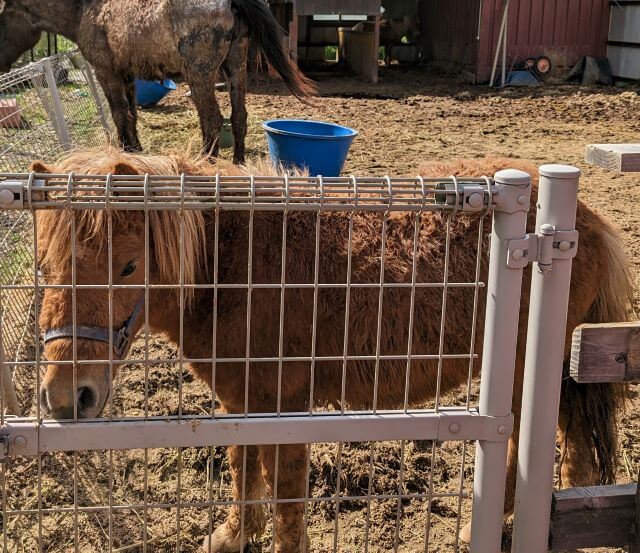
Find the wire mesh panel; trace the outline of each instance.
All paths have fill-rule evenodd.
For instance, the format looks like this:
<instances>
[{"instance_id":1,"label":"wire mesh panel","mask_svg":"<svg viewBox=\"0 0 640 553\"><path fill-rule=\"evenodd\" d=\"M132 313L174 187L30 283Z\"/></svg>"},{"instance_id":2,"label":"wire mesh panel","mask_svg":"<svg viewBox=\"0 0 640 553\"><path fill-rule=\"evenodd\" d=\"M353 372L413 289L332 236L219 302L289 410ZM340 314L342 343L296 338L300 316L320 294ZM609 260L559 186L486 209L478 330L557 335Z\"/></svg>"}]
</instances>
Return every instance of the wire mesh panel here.
<instances>
[{"instance_id":1,"label":"wire mesh panel","mask_svg":"<svg viewBox=\"0 0 640 553\"><path fill-rule=\"evenodd\" d=\"M24 417L2 417L5 461L2 466L4 550L196 551L204 541L204 551L240 550L249 539L263 551L437 551L459 549L458 530L470 517L471 440L506 441L512 419L478 414L476 381L482 347L489 218L499 192L491 179L431 179L184 176L87 176L77 175L4 175L0 185L16 191L16 213L28 214L33 234L30 268L34 281L2 282L1 295L26 291L35 299L35 317L19 324L2 318L2 332L25 332L30 346L14 364L19 368L18 398Z\"/></svg>"},{"instance_id":2,"label":"wire mesh panel","mask_svg":"<svg viewBox=\"0 0 640 553\"><path fill-rule=\"evenodd\" d=\"M67 52L33 63L0 76L0 171L26 171L33 160L53 161L71 147L101 146L105 141L105 131L111 131L108 105L91 69L78 52Z\"/></svg>"}]
</instances>

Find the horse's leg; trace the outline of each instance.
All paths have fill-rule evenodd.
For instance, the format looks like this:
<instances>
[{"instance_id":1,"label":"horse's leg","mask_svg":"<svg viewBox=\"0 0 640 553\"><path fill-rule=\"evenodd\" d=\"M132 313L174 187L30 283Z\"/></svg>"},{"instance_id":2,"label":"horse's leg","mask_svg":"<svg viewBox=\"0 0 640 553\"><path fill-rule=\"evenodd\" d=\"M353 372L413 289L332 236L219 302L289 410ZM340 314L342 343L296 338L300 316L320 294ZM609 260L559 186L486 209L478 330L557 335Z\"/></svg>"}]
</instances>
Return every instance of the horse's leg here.
<instances>
[{"instance_id":1,"label":"horse's leg","mask_svg":"<svg viewBox=\"0 0 640 553\"><path fill-rule=\"evenodd\" d=\"M247 79L247 65L248 37L243 34L235 37L231 43L229 51L223 65L223 69L228 79L230 96L232 109L231 120L234 138L234 164L243 163L245 158L245 139L247 131L247 113L245 102Z\"/></svg>"},{"instance_id":2,"label":"horse's leg","mask_svg":"<svg viewBox=\"0 0 640 553\"><path fill-rule=\"evenodd\" d=\"M560 457L560 465L559 484L560 488L596 485L599 483L599 476L590 437L588 431L584 425L579 402L565 402L560 403L558 431L561 452Z\"/></svg>"},{"instance_id":3,"label":"horse's leg","mask_svg":"<svg viewBox=\"0 0 640 553\"><path fill-rule=\"evenodd\" d=\"M97 79L101 85L108 102L116 129L119 141L125 151L139 151L141 147L137 137L136 129L135 114L131 114L127 86L127 80L122 76L116 75L110 67L105 68L98 65L95 70Z\"/></svg>"},{"instance_id":4,"label":"horse's leg","mask_svg":"<svg viewBox=\"0 0 640 553\"><path fill-rule=\"evenodd\" d=\"M183 39L179 44L179 50L182 61L184 75L191 89L191 96L199 116L203 142L202 149L203 154L212 157L217 157L219 150L219 143L218 138L223 122L223 118L215 94L215 88L216 76L229 48L229 40L225 34L214 27L207 30L199 30L196 36Z\"/></svg>"},{"instance_id":5,"label":"horse's leg","mask_svg":"<svg viewBox=\"0 0 640 553\"><path fill-rule=\"evenodd\" d=\"M275 446L271 445L259 447L259 454L262 465L265 484L270 495L278 499L298 499L302 501L296 502L277 503L275 507L275 516L273 521L275 549L276 553L298 553L304 550L309 551L308 547L304 548L304 502L306 483L307 444L294 444ZM276 487L276 456L278 461L277 482Z\"/></svg>"},{"instance_id":6,"label":"horse's leg","mask_svg":"<svg viewBox=\"0 0 640 553\"><path fill-rule=\"evenodd\" d=\"M135 78L131 75L127 75L125 82L126 92L130 115L129 120L129 132L132 142L131 151L142 151L143 149L141 145L137 131L137 122L138 118L137 111L137 104L135 86Z\"/></svg>"},{"instance_id":7,"label":"horse's leg","mask_svg":"<svg viewBox=\"0 0 640 553\"><path fill-rule=\"evenodd\" d=\"M252 504L248 505L235 504L230 507L226 521L215 530L213 534L205 539L203 545L203 551L207 553L237 553L243 551L249 537L261 535L264 530L265 522L263 509L261 505ZM238 501L256 499L260 499L263 490L260 466L258 460L258 448L254 446L232 446L227 449L233 485L233 500ZM246 466L246 475L243 479L243 466Z\"/></svg>"}]
</instances>

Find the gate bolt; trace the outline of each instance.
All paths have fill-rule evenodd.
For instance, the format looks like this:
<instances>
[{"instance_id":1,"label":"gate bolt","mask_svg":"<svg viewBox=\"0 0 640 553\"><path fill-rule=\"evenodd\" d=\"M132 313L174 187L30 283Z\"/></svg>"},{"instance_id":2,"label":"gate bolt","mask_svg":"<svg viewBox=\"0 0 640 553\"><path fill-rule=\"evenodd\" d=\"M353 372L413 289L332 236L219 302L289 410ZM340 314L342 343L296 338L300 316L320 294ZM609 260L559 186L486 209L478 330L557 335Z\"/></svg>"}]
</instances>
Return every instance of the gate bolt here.
<instances>
[{"instance_id":1,"label":"gate bolt","mask_svg":"<svg viewBox=\"0 0 640 553\"><path fill-rule=\"evenodd\" d=\"M515 249L512 253L512 258L516 261L518 261L524 257L524 251L521 249Z\"/></svg>"},{"instance_id":2,"label":"gate bolt","mask_svg":"<svg viewBox=\"0 0 640 553\"><path fill-rule=\"evenodd\" d=\"M569 241L563 240L565 241L561 241L558 245L558 248L560 251L565 252L571 249L571 244Z\"/></svg>"},{"instance_id":3,"label":"gate bolt","mask_svg":"<svg viewBox=\"0 0 640 553\"><path fill-rule=\"evenodd\" d=\"M461 429L461 425L458 423L452 423L449 427L449 431L451 434L455 434L459 433Z\"/></svg>"},{"instance_id":4,"label":"gate bolt","mask_svg":"<svg viewBox=\"0 0 640 553\"><path fill-rule=\"evenodd\" d=\"M16 447L25 447L27 443L27 439L23 436L19 435L14 438L13 442Z\"/></svg>"},{"instance_id":5,"label":"gate bolt","mask_svg":"<svg viewBox=\"0 0 640 553\"><path fill-rule=\"evenodd\" d=\"M482 207L484 202L483 195L479 193L473 193L468 197L467 201L468 205L473 208L478 208Z\"/></svg>"},{"instance_id":6,"label":"gate bolt","mask_svg":"<svg viewBox=\"0 0 640 553\"><path fill-rule=\"evenodd\" d=\"M518 197L518 200L517 200L520 205L527 205L529 201L529 199L526 195L522 195Z\"/></svg>"},{"instance_id":7,"label":"gate bolt","mask_svg":"<svg viewBox=\"0 0 640 553\"><path fill-rule=\"evenodd\" d=\"M504 425L500 425L497 429L498 434L502 435L506 434L507 430L507 427Z\"/></svg>"},{"instance_id":8,"label":"gate bolt","mask_svg":"<svg viewBox=\"0 0 640 553\"><path fill-rule=\"evenodd\" d=\"M8 206L12 204L14 200L14 195L12 191L8 189L5 188L0 190L0 206Z\"/></svg>"}]
</instances>

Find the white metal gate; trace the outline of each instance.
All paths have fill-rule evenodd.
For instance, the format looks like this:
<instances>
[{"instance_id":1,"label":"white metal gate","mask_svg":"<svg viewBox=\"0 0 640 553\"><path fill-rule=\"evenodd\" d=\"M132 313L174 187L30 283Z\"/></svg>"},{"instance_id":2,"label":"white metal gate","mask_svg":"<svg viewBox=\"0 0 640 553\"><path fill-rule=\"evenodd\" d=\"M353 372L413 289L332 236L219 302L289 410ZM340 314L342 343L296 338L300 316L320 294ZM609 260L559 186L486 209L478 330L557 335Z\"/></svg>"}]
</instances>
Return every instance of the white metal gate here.
<instances>
[{"instance_id":1,"label":"white metal gate","mask_svg":"<svg viewBox=\"0 0 640 553\"><path fill-rule=\"evenodd\" d=\"M290 506L303 506L304 550L401 551L459 549L458 534L470 493L468 448L475 442L472 551L494 553L500 548L508 439L512 431L511 405L522 272L528 261L540 260L541 287L566 287L577 240L571 225L548 206L560 205L565 214L575 211L577 173L550 167L541 182L539 224L550 222L537 239L525 235L531 177L516 170L501 171L492 179L232 177L0 174L1 215L15 209L29 212L33 226L32 260L39 258L37 213L68 213L59 229L74 238L81 228L78 212L104 214L106 274L88 283L75 266L87 262L81 241L68 240L70 270L67 281L52 283L33 260L22 277L0 283L2 312L9 314L15 293L28 290L36 307L25 328L32 341L15 359L0 358L3 379L14 372L24 417L5 416L5 397L0 405L4 550L106 550L110 551L195 550L201 537L214 531L231 508L238 508L240 544L256 532L255 509L267 508L271 542L257 542L279 551L300 550L281 541L289 526L278 518ZM72 358L44 361L39 318L43 295L54 289L70 295ZM77 353L87 320L79 320L78 305L102 293L108 323L106 357L85 359ZM44 370L54 365L72 370L73 405L66 411L70 420L52 420L40 404L52 402L41 390ZM124 284L118 274L122 241L118 228L127 217L141 220L143 247L135 259L146 268L138 284ZM160 247L156 214L174 212L172 234L161 235L179 248L174 282L152 279L153 250ZM221 392L226 371L234 366L240 386L240 404L226 410L182 370L188 363L206 367L214 389ZM113 351L122 319L113 296L140 298L140 335L122 360ZM200 216L200 240L209 240L211 264L203 281L189 277L191 219ZM83 382L85 371L97 364L106 367L111 378L103 413L83 418L82 411L101 395ZM179 305L172 348L149 332L151 324L158 326L159 293ZM210 354L197 356L189 305L206 299L212 310L202 337ZM235 464L236 494L229 492L228 471L216 446L241 446ZM545 337L551 365L561 367L564 327ZM250 480L255 462L275 454L271 470L263 463L268 494L256 491ZM411 378L433 366L432 392L418 410L414 404L425 392L414 387ZM267 367L277 394L261 403L250 375L265 377ZM430 324L434 332L415 328L420 302L440 305ZM304 401L288 403L287 393L302 366L307 379ZM287 461L293 444L331 444L329 449L304 448L304 468ZM226 309L238 309L244 326L231 338L220 324L231 320ZM244 280L224 266L227 259L243 250ZM340 374L338 391L327 400L323 380L334 369ZM293 471L304 472L304 494L286 492ZM417 459L428 464L423 487L412 488ZM483 372L477 402L472 377L481 350ZM292 326L288 317L304 304L311 316ZM11 317L2 317L0 344L15 330ZM333 331L341 337L336 351L329 351L322 340ZM441 271L423 272L419 261L429 254ZM440 478L446 450L455 461L446 480ZM366 309L374 313L374 326L354 326ZM492 217L489 262L487 254L485 214ZM290 269L293 255L311 261L308 266ZM396 305L407 305L400 320L388 320ZM539 496L544 509L547 482L536 481ZM568 288L554 297L556 309L568 300ZM263 327L260 313L280 313ZM464 377L453 384L451 374L464 365ZM334 271L327 266L334 257L345 262ZM264 257L275 240L278 258ZM243 225L227 226L231 217L241 216ZM326 327L338 312L339 330ZM388 511L383 523L376 516L377 508ZM371 397L352 406L349 397ZM567 189L558 205L552 194ZM545 305L544 292L531 305ZM535 432L525 422L522 437ZM349 515L359 507L364 521ZM292 337L309 335L301 346ZM261 412L251 405L273 405Z\"/></svg>"}]
</instances>

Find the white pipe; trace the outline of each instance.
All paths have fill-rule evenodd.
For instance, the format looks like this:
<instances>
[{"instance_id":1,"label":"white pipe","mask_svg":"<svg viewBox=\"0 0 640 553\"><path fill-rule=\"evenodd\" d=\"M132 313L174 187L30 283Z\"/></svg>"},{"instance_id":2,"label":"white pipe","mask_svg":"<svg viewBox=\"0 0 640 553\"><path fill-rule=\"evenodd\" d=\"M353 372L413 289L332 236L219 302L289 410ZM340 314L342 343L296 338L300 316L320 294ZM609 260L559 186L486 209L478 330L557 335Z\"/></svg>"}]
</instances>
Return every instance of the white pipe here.
<instances>
[{"instance_id":1,"label":"white pipe","mask_svg":"<svg viewBox=\"0 0 640 553\"><path fill-rule=\"evenodd\" d=\"M530 192L530 176L522 171L506 170L495 174L495 182L499 187L498 204L494 212L488 281L479 411L482 415L503 417L511 414L520 300L523 270L507 267L508 240L525 238ZM492 443L478 440L476 451L473 510L471 536L471 552L476 553L495 553L500 551L504 503L506 467L508 442Z\"/></svg>"},{"instance_id":2,"label":"white pipe","mask_svg":"<svg viewBox=\"0 0 640 553\"><path fill-rule=\"evenodd\" d=\"M552 259L552 270L543 274L534 265L532 277L519 442L518 470L512 552L517 553L543 553L547 551L553 482L557 425L563 365L572 259ZM575 230L578 182L580 170L574 167L559 165L546 165L541 167L536 224L536 233L544 225L552 225L556 231Z\"/></svg>"}]
</instances>

